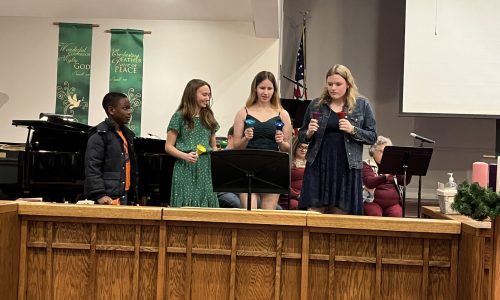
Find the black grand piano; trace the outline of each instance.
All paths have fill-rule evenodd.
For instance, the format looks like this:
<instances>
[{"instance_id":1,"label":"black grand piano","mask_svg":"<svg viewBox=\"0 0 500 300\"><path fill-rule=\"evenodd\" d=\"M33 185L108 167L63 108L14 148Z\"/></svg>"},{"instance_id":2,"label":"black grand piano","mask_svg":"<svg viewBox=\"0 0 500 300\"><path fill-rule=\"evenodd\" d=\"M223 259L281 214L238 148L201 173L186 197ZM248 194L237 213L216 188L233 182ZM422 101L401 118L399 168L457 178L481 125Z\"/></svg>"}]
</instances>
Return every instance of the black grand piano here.
<instances>
[{"instance_id":1,"label":"black grand piano","mask_svg":"<svg viewBox=\"0 0 500 300\"><path fill-rule=\"evenodd\" d=\"M11 125L25 127L28 131L26 143L20 144L4 143L0 144L0 199L33 198L41 198L45 201L63 202L61 201L75 202L83 198L84 170L84 163L85 153L90 126L74 122L68 116L42 113L39 120L13 120ZM134 143L134 149L137 155L139 171L139 197L141 204L163 206L169 203L173 166L175 159L164 152L165 140L148 138L135 138Z\"/></svg>"}]
</instances>

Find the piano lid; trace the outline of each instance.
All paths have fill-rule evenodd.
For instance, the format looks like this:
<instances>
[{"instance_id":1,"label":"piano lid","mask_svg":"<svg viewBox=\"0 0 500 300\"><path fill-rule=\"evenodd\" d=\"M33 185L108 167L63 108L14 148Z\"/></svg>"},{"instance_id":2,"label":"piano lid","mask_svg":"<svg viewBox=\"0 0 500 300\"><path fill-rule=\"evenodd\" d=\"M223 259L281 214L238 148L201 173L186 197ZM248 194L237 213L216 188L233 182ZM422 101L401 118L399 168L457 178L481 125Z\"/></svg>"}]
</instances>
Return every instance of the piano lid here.
<instances>
[{"instance_id":1,"label":"piano lid","mask_svg":"<svg viewBox=\"0 0 500 300\"><path fill-rule=\"evenodd\" d=\"M84 124L71 121L65 115L47 114L43 114L39 115L44 117L39 120L13 120L11 125L25 127L37 130L37 129L60 130L76 132L87 132L91 127L91 126Z\"/></svg>"}]
</instances>

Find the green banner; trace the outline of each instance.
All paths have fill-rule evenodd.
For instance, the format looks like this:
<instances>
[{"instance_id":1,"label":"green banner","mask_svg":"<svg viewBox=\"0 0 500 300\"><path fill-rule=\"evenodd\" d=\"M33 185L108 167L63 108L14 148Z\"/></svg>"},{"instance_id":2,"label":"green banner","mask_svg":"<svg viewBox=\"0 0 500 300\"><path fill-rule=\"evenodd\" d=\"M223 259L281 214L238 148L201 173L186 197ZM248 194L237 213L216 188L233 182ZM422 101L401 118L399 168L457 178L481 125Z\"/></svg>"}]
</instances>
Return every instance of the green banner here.
<instances>
[{"instance_id":1,"label":"green banner","mask_svg":"<svg viewBox=\"0 0 500 300\"><path fill-rule=\"evenodd\" d=\"M132 113L132 117L128 127L138 136L140 136L141 128L142 92L143 66L143 41L144 31L140 30L127 29L123 30L112 29L111 44L110 73L110 79L109 90L115 92L121 92L127 95L130 101Z\"/></svg>"},{"instance_id":2,"label":"green banner","mask_svg":"<svg viewBox=\"0 0 500 300\"><path fill-rule=\"evenodd\" d=\"M88 125L89 92L90 84L91 59L92 37L92 24L85 24L59 23L59 36L58 57L56 107L55 112L58 114L72 115L75 121Z\"/></svg>"}]
</instances>

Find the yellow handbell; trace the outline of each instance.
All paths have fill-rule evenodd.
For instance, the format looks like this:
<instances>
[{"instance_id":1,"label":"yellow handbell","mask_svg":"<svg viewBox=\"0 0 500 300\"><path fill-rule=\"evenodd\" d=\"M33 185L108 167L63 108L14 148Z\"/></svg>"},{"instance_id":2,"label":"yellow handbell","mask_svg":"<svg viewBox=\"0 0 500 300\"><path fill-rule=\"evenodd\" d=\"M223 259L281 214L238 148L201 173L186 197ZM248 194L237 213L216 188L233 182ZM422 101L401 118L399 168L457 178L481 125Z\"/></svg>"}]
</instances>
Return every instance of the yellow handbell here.
<instances>
[{"instance_id":1,"label":"yellow handbell","mask_svg":"<svg viewBox=\"0 0 500 300\"><path fill-rule=\"evenodd\" d=\"M196 147L196 152L199 156L200 155L206 152L206 148L203 145L199 144Z\"/></svg>"}]
</instances>

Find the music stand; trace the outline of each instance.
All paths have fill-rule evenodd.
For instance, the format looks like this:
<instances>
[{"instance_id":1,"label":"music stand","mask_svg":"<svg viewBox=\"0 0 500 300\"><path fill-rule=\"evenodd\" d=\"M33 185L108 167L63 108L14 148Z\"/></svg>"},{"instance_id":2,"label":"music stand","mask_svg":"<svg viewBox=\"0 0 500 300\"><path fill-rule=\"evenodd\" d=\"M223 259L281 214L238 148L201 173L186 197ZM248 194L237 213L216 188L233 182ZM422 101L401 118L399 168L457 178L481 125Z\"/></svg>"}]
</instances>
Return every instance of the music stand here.
<instances>
[{"instance_id":1,"label":"music stand","mask_svg":"<svg viewBox=\"0 0 500 300\"><path fill-rule=\"evenodd\" d=\"M290 183L290 172L289 157L288 153L266 150L229 150L212 152L211 157L212 176L213 192L223 192L248 193L247 206L247 210L251 210L251 193L271 193L282 194L289 193Z\"/></svg>"},{"instance_id":2,"label":"music stand","mask_svg":"<svg viewBox=\"0 0 500 300\"><path fill-rule=\"evenodd\" d=\"M293 129L294 128L300 128L302 125L305 113L311 101L312 100L308 100L288 99L282 98L281 103L283 107L289 114L292 120Z\"/></svg>"},{"instance_id":3,"label":"music stand","mask_svg":"<svg viewBox=\"0 0 500 300\"><path fill-rule=\"evenodd\" d=\"M403 186L403 203L402 207L403 213L403 217L405 217L406 186L406 175L412 175L425 176L432 156L433 148L421 147L386 146L384 149L384 153L379 168L379 174L383 174L404 175ZM417 207L420 207L420 199L418 199Z\"/></svg>"}]
</instances>

